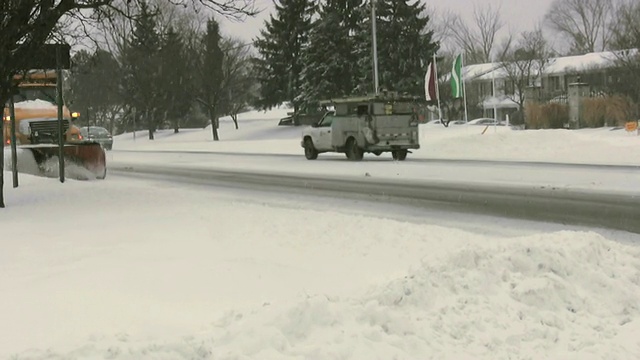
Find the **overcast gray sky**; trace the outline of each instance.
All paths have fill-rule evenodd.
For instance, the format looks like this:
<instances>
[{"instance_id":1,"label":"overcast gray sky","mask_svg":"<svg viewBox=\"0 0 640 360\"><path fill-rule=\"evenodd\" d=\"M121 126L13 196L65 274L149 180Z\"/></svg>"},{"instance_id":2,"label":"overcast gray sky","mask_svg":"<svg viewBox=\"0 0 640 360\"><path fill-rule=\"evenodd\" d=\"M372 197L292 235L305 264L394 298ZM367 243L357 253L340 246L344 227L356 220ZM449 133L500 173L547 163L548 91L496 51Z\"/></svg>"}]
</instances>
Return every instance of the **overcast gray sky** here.
<instances>
[{"instance_id":1,"label":"overcast gray sky","mask_svg":"<svg viewBox=\"0 0 640 360\"><path fill-rule=\"evenodd\" d=\"M449 9L467 18L472 16L474 5L483 6L490 4L495 7L500 6L503 20L513 29L517 31L530 30L540 21L553 0L443 0L421 0L429 6L441 10ZM265 21L274 7L273 0L256 0L256 4L260 9L267 9L254 18L247 19L243 22L234 22L227 20L222 21L223 30L226 34L235 36L243 39L249 41L258 35Z\"/></svg>"}]
</instances>

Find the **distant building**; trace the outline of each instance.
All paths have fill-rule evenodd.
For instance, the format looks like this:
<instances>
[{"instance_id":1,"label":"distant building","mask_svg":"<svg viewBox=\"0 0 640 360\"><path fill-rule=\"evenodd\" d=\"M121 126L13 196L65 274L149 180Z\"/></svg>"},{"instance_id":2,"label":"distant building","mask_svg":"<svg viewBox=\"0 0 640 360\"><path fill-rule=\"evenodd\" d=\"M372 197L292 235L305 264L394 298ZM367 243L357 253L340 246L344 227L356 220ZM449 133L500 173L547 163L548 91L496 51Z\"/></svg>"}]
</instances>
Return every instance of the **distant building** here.
<instances>
[{"instance_id":1,"label":"distant building","mask_svg":"<svg viewBox=\"0 0 640 360\"><path fill-rule=\"evenodd\" d=\"M622 81L613 69L618 54L613 52L600 52L576 56L559 57L550 59L543 67L541 76L536 73L530 87L530 92L525 94L526 101L532 100L544 102L556 102L567 103L569 85L575 83L586 83L591 94L598 94L608 88L611 83ZM518 110L519 106L515 99L514 85L509 83L507 74L502 63L487 63L466 66L463 70L463 77L469 93L474 94L474 98L468 97L469 106L477 105L483 111L483 116L505 120L507 114L512 114ZM537 97L531 100L526 96ZM476 100L478 104L473 104Z\"/></svg>"}]
</instances>

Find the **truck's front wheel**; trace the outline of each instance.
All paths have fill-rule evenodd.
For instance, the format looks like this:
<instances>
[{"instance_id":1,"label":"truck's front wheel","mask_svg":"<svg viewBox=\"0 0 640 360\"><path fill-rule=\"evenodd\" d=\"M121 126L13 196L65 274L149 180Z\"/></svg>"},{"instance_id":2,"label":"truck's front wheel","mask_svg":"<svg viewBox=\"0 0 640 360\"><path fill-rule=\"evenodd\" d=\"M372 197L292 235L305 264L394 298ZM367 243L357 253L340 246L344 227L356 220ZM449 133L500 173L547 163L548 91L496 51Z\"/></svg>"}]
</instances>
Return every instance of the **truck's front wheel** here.
<instances>
[{"instance_id":1,"label":"truck's front wheel","mask_svg":"<svg viewBox=\"0 0 640 360\"><path fill-rule=\"evenodd\" d=\"M403 161L406 159L408 151L406 149L404 150L396 150L392 151L392 155L393 159L399 161Z\"/></svg>"},{"instance_id":2,"label":"truck's front wheel","mask_svg":"<svg viewBox=\"0 0 640 360\"><path fill-rule=\"evenodd\" d=\"M311 139L307 138L304 142L304 147L305 155L306 159L311 160L316 160L318 156L318 152L315 148Z\"/></svg>"},{"instance_id":3,"label":"truck's front wheel","mask_svg":"<svg viewBox=\"0 0 640 360\"><path fill-rule=\"evenodd\" d=\"M346 150L346 155L349 160L355 161L359 161L363 159L364 151L359 147L357 142L355 138L350 138L347 143Z\"/></svg>"}]
</instances>

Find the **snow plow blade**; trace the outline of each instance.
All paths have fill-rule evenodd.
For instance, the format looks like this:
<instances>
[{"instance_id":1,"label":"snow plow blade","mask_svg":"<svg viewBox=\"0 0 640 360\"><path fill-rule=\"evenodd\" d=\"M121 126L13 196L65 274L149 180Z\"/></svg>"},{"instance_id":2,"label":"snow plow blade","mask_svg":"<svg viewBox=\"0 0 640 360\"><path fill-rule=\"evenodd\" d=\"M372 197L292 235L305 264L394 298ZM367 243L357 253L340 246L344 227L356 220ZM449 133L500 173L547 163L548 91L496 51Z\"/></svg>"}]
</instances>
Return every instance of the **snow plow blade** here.
<instances>
[{"instance_id":1,"label":"snow plow blade","mask_svg":"<svg viewBox=\"0 0 640 360\"><path fill-rule=\"evenodd\" d=\"M99 143L91 142L84 142L80 143L68 143L64 145L63 149L65 169L65 173L68 177L80 180L103 179L106 177L106 158L105 151ZM31 151L40 171L46 175L58 174L59 166L58 156L59 154L59 146L51 144L42 144L38 145L26 145L21 148Z\"/></svg>"}]
</instances>

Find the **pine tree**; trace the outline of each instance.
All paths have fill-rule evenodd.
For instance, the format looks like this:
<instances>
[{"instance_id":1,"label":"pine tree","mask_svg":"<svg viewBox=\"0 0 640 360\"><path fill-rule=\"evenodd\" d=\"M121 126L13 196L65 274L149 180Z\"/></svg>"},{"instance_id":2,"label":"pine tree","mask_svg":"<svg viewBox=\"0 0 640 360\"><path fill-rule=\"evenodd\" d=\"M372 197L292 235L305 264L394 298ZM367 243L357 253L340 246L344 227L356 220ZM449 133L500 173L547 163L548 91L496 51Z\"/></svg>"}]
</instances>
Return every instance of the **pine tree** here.
<instances>
[{"instance_id":1,"label":"pine tree","mask_svg":"<svg viewBox=\"0 0 640 360\"><path fill-rule=\"evenodd\" d=\"M163 40L163 45L160 51L160 59L161 61L159 74L161 78L159 83L162 87L160 92L163 100L161 106L166 119L169 120L176 134L181 126L181 121L191 108L191 84L189 70L184 59L185 53L185 44L179 35L171 25L167 30Z\"/></svg>"},{"instance_id":2,"label":"pine tree","mask_svg":"<svg viewBox=\"0 0 640 360\"><path fill-rule=\"evenodd\" d=\"M305 102L311 102L332 97L340 97L352 94L357 86L359 70L357 70L358 56L355 50L357 48L355 35L362 20L364 4L362 0L327 0L319 12L319 17L313 24L309 39L309 45L304 54L305 68L303 72L303 81L302 92Z\"/></svg>"},{"instance_id":3,"label":"pine tree","mask_svg":"<svg viewBox=\"0 0 640 360\"><path fill-rule=\"evenodd\" d=\"M258 105L263 108L270 108L286 101L291 102L296 111L300 103L301 75L304 67L302 53L307 44L312 22L311 18L315 10L314 0L278 0L276 4L276 15L271 17L267 22L265 28L254 42L260 56L255 61L256 71L261 87Z\"/></svg>"},{"instance_id":4,"label":"pine tree","mask_svg":"<svg viewBox=\"0 0 640 360\"><path fill-rule=\"evenodd\" d=\"M429 17L421 15L425 13L425 5L417 0L378 0L376 5L377 49L380 88L394 91L405 92L415 95L419 95L424 92L424 76L428 64L440 45L432 41L433 32L428 29ZM367 84L373 84L373 72L371 42L371 21L363 21L359 35L360 39L358 52L360 57L359 67L361 71L361 88L374 89Z\"/></svg>"},{"instance_id":5,"label":"pine tree","mask_svg":"<svg viewBox=\"0 0 640 360\"><path fill-rule=\"evenodd\" d=\"M91 54L85 50L80 51L74 55L68 81L68 90L65 95L66 102L72 111L79 111L81 115L80 120L83 125L97 125L106 127L113 134L115 126L115 115L121 108L120 79L112 75L121 72L119 64L112 53L98 48L95 53Z\"/></svg>"},{"instance_id":6,"label":"pine tree","mask_svg":"<svg viewBox=\"0 0 640 360\"><path fill-rule=\"evenodd\" d=\"M221 48L221 38L219 25L215 19L210 19L207 23L207 31L203 39L203 50L197 72L200 80L198 88L200 95L198 99L201 104L205 106L211 122L213 139L215 141L219 141L218 128L218 119L221 102L224 96L223 77L223 68L224 54Z\"/></svg>"},{"instance_id":7,"label":"pine tree","mask_svg":"<svg viewBox=\"0 0 640 360\"><path fill-rule=\"evenodd\" d=\"M138 20L128 44L124 51L125 77L123 87L125 91L124 97L127 101L129 107L135 109L137 113L143 117L149 131L149 139L153 140L155 131L157 127L157 111L160 101L159 101L157 85L159 66L160 36L157 30L156 16L155 11L144 1L140 1Z\"/></svg>"}]
</instances>

